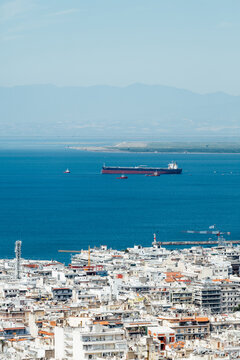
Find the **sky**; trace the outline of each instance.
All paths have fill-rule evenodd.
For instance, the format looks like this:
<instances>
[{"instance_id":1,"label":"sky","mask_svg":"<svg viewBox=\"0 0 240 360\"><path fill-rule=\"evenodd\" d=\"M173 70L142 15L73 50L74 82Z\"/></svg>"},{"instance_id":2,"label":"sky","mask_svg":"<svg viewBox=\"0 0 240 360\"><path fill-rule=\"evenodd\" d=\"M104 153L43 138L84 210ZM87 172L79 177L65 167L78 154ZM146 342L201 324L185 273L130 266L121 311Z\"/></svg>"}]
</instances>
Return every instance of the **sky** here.
<instances>
[{"instance_id":1,"label":"sky","mask_svg":"<svg viewBox=\"0 0 240 360\"><path fill-rule=\"evenodd\" d=\"M126 86L133 83L158 84L182 88L201 93L222 91L234 95L240 95L240 73L239 69L240 59L240 0L89 0L0 0L0 86L8 86L38 84L53 84L59 86L84 86L99 85Z\"/></svg>"}]
</instances>

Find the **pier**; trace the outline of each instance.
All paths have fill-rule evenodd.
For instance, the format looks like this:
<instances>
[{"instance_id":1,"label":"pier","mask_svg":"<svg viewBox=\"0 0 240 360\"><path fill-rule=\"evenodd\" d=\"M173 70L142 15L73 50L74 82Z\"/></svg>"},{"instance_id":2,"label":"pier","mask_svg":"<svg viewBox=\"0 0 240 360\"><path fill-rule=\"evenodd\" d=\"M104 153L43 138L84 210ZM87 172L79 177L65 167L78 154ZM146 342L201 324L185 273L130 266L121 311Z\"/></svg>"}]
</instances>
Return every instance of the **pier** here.
<instances>
[{"instance_id":1,"label":"pier","mask_svg":"<svg viewBox=\"0 0 240 360\"><path fill-rule=\"evenodd\" d=\"M217 245L219 244L219 240L208 240L206 241L165 241L159 242L159 241L154 244L164 246L179 245L212 245L216 244ZM240 240L224 240L224 244L240 244Z\"/></svg>"}]
</instances>

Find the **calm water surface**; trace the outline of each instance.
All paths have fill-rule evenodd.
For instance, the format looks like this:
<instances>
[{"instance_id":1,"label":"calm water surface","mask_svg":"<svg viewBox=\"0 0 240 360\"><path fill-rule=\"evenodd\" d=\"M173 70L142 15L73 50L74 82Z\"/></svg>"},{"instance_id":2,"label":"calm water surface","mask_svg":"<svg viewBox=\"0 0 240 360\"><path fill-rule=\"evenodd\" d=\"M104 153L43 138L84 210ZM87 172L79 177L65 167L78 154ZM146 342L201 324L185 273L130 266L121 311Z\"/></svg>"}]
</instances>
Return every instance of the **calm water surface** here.
<instances>
[{"instance_id":1,"label":"calm water surface","mask_svg":"<svg viewBox=\"0 0 240 360\"><path fill-rule=\"evenodd\" d=\"M71 256L58 253L58 249L80 249L102 244L121 249L137 244L150 245L152 241L152 234L156 232L159 240L206 240L205 235L191 235L181 232L188 229L204 230L216 223L219 229L231 232L231 239L240 239L240 155L146 154L134 154L90 153L71 150L0 150L1 171L0 176L0 257L14 257L14 241L20 238L23 242L23 258L56 259L68 262ZM117 180L115 175L100 175L101 164L129 166L144 164L151 166L165 166L174 158L183 169L183 175L150 177L132 175L126 180ZM62 174L67 167L71 169L71 174Z\"/></svg>"}]
</instances>

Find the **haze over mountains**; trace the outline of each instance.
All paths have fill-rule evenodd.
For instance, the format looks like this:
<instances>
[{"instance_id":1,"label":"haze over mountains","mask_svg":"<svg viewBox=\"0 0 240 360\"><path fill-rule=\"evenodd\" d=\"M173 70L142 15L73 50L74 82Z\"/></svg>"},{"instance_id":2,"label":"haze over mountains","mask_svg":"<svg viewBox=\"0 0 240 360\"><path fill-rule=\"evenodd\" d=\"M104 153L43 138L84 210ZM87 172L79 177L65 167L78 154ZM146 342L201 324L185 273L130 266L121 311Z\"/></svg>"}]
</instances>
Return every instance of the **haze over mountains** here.
<instances>
[{"instance_id":1,"label":"haze over mountains","mask_svg":"<svg viewBox=\"0 0 240 360\"><path fill-rule=\"evenodd\" d=\"M234 135L240 132L240 97L221 93L217 93L201 95L185 90L157 85L134 84L126 87L97 86L89 87L58 87L50 85L19 86L8 88L0 87L0 132L2 136L90 136L125 136L134 138L138 136L154 134L160 138L164 135L187 135L191 136L212 135Z\"/></svg>"}]
</instances>

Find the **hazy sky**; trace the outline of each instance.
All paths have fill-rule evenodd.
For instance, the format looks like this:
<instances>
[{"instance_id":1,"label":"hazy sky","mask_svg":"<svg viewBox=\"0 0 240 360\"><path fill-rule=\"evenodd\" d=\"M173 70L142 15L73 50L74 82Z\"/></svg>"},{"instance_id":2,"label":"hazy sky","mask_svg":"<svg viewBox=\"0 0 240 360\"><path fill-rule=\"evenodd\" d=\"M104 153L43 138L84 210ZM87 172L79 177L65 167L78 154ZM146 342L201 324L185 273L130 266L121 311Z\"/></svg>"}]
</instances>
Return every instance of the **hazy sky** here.
<instances>
[{"instance_id":1,"label":"hazy sky","mask_svg":"<svg viewBox=\"0 0 240 360\"><path fill-rule=\"evenodd\" d=\"M223 91L240 96L240 0L84 0L0 0L0 86L46 83L61 85L91 85L102 84L122 86L137 82L168 85L203 92Z\"/></svg>"}]
</instances>

